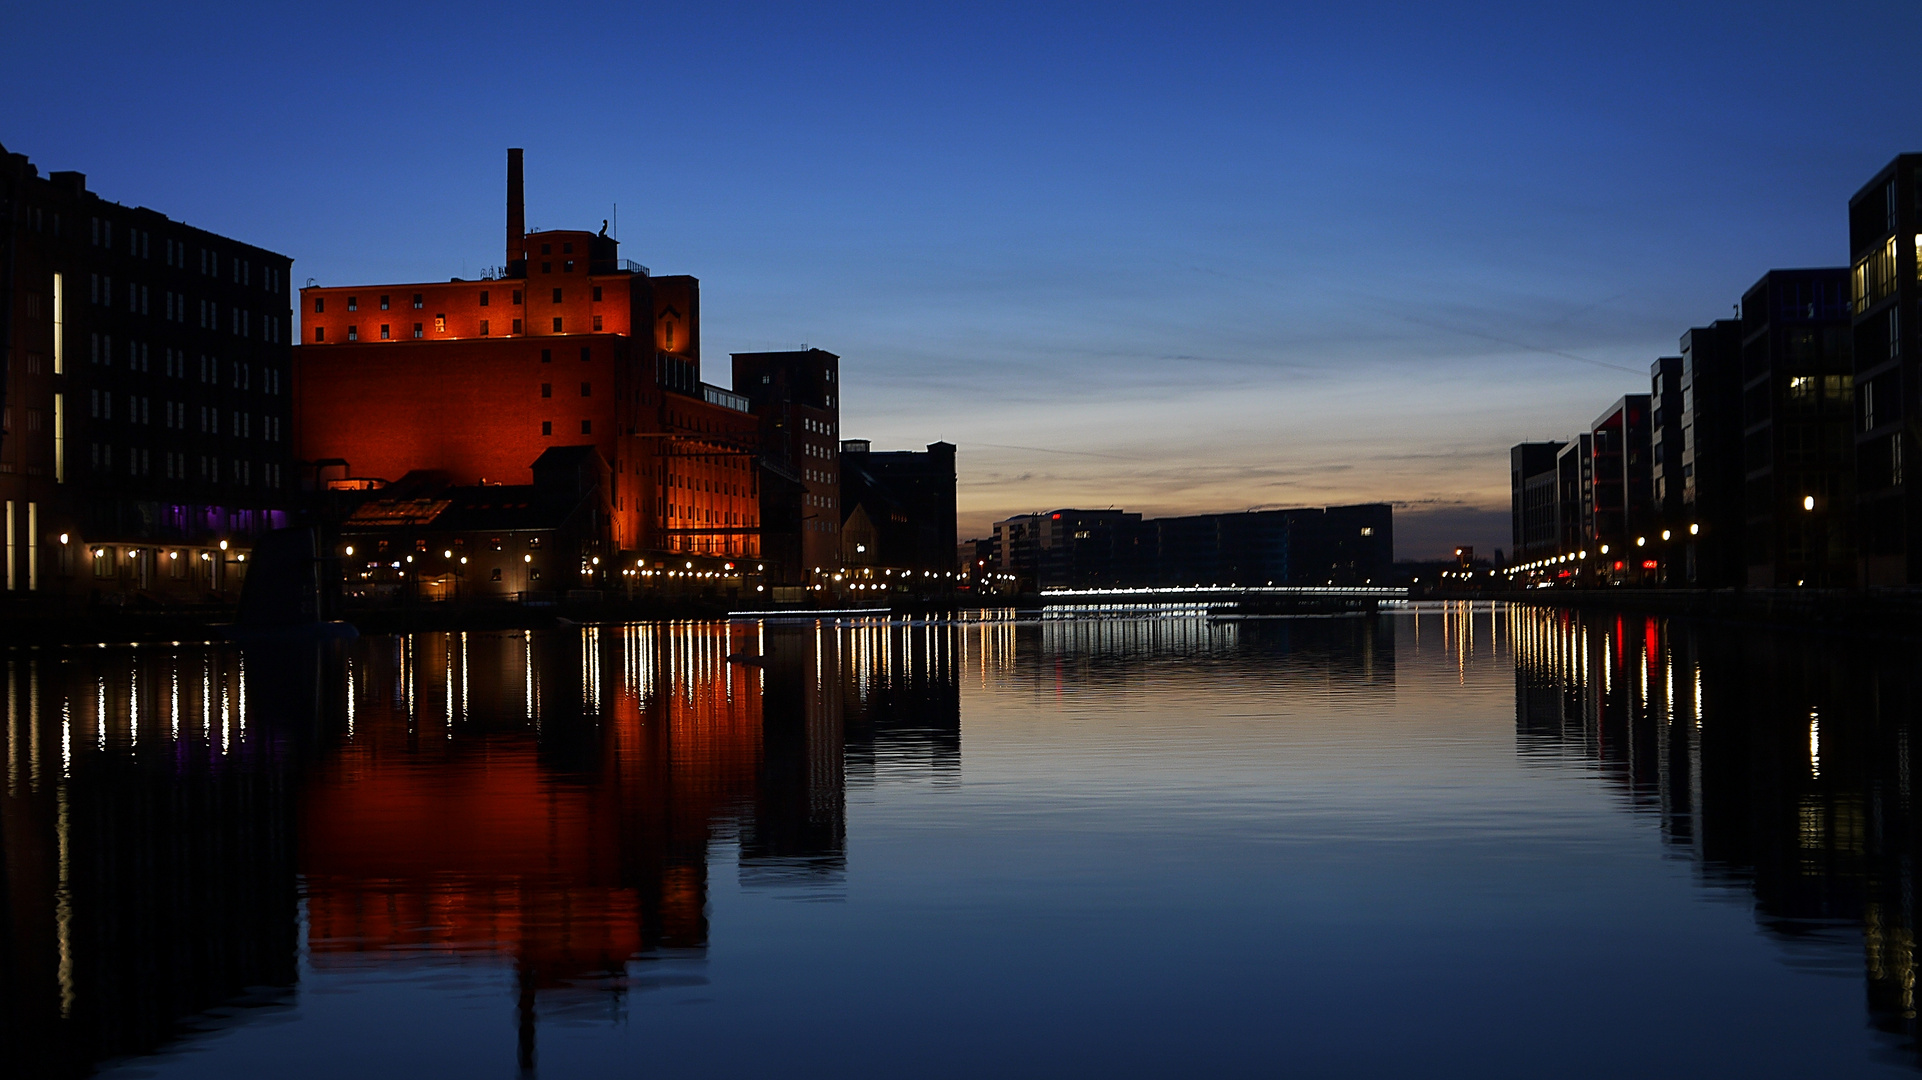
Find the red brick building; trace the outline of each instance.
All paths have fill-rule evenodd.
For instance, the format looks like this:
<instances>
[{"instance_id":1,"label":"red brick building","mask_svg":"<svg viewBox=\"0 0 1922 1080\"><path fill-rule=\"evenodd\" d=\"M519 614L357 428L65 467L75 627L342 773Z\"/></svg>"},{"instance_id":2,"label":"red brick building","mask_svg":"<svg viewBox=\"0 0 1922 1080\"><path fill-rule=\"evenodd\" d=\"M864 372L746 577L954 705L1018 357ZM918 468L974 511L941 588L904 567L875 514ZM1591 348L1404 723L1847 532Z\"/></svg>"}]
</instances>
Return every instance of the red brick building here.
<instances>
[{"instance_id":1,"label":"red brick building","mask_svg":"<svg viewBox=\"0 0 1922 1080\"><path fill-rule=\"evenodd\" d=\"M396 480L410 471L435 471L458 484L528 484L531 463L554 446L592 446L609 466L612 514L608 540L616 549L650 556L683 555L748 558L760 555L759 424L745 397L700 381L699 280L689 276L658 276L618 256L618 242L601 231L524 232L520 150L510 150L506 264L494 275L475 281L317 287L301 289L302 344L294 350L294 430L296 454L320 486Z\"/></svg>"}]
</instances>

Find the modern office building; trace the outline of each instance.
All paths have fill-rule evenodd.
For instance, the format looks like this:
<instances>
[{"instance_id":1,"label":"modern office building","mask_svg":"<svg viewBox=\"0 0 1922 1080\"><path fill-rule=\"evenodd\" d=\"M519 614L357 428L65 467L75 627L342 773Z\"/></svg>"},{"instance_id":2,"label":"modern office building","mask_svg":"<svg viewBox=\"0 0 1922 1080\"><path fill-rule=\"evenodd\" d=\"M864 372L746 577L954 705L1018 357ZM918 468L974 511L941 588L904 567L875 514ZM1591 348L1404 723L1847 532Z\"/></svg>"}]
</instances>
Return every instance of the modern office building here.
<instances>
[{"instance_id":1,"label":"modern office building","mask_svg":"<svg viewBox=\"0 0 1922 1080\"><path fill-rule=\"evenodd\" d=\"M1747 575L1744 546L1741 324L1734 320L1719 320L1707 326L1689 329L1681 338L1682 368L1682 521L1676 522L1670 546L1681 544L1681 573L1668 575L1670 583L1723 589L1745 583Z\"/></svg>"},{"instance_id":2,"label":"modern office building","mask_svg":"<svg viewBox=\"0 0 1922 1080\"><path fill-rule=\"evenodd\" d=\"M1862 584L1870 586L1922 584L1922 490L1907 482L1905 462L1916 460L1915 429L1910 413L1917 405L1916 388L1922 385L1922 336L1918 336L1917 321L1922 318L1922 282L1918 282L1918 258L1922 251L1922 153L1898 155L1850 199L1848 217L1851 264L1852 351L1855 428L1857 528Z\"/></svg>"},{"instance_id":3,"label":"modern office building","mask_svg":"<svg viewBox=\"0 0 1922 1080\"><path fill-rule=\"evenodd\" d=\"M1742 300L1742 399L1746 583L1753 586L1851 586L1858 580L1854 540L1855 450L1853 433L1852 338L1848 269L1772 270L1747 291Z\"/></svg>"},{"instance_id":4,"label":"modern office building","mask_svg":"<svg viewBox=\"0 0 1922 1080\"><path fill-rule=\"evenodd\" d=\"M1665 527L1681 517L1685 482L1683 466L1684 448L1682 380L1682 358L1664 357L1652 362L1650 391L1651 411L1651 467L1654 518Z\"/></svg>"},{"instance_id":5,"label":"modern office building","mask_svg":"<svg viewBox=\"0 0 1922 1080\"><path fill-rule=\"evenodd\" d=\"M1655 569L1649 552L1635 542L1652 518L1652 453L1650 435L1650 397L1646 394L1630 394L1618 399L1590 424L1590 476L1585 509L1589 533L1595 544L1594 553L1601 558L1603 572L1629 580L1640 580Z\"/></svg>"},{"instance_id":6,"label":"modern office building","mask_svg":"<svg viewBox=\"0 0 1922 1080\"><path fill-rule=\"evenodd\" d=\"M126 207L88 190L84 173L65 171L42 175L26 156L0 149L0 350L4 351L4 411L0 413L0 502L4 507L4 586L10 595L119 600L137 592L167 603L232 597L250 536L284 523L291 488L288 257L176 221L146 207Z\"/></svg>"},{"instance_id":7,"label":"modern office building","mask_svg":"<svg viewBox=\"0 0 1922 1080\"><path fill-rule=\"evenodd\" d=\"M1560 544L1557 456L1566 443L1557 440L1517 444L1511 448L1511 558L1519 562L1557 553Z\"/></svg>"},{"instance_id":8,"label":"modern office building","mask_svg":"<svg viewBox=\"0 0 1922 1080\"><path fill-rule=\"evenodd\" d=\"M1562 446L1556 457L1558 523L1560 552L1578 554L1593 547L1593 436L1585 430Z\"/></svg>"},{"instance_id":9,"label":"modern office building","mask_svg":"<svg viewBox=\"0 0 1922 1080\"><path fill-rule=\"evenodd\" d=\"M946 574L952 570L956 541L956 492L955 445L943 442L929 444L925 451L874 452L867 440L846 440L840 444L840 501L843 517L841 563L846 566L885 567L925 574Z\"/></svg>"},{"instance_id":10,"label":"modern office building","mask_svg":"<svg viewBox=\"0 0 1922 1080\"><path fill-rule=\"evenodd\" d=\"M520 150L509 150L505 264L474 281L311 287L301 290L302 343L295 351L295 424L299 455L320 487L375 487L417 471L434 471L458 485L529 484L531 463L556 446L590 446L609 466L608 520L593 550L602 557L640 553L642 563L699 557L716 564L757 558L761 542L760 419L750 411L747 397L701 381L699 280L688 276L660 276L618 256L618 242L604 230L526 232Z\"/></svg>"},{"instance_id":11,"label":"modern office building","mask_svg":"<svg viewBox=\"0 0 1922 1080\"><path fill-rule=\"evenodd\" d=\"M1361 505L1182 516L1142 520L1141 515L1119 511L1062 510L1007 519L996 524L998 568L1040 588L1363 585L1386 580L1393 562L1393 518L1390 504Z\"/></svg>"}]
</instances>

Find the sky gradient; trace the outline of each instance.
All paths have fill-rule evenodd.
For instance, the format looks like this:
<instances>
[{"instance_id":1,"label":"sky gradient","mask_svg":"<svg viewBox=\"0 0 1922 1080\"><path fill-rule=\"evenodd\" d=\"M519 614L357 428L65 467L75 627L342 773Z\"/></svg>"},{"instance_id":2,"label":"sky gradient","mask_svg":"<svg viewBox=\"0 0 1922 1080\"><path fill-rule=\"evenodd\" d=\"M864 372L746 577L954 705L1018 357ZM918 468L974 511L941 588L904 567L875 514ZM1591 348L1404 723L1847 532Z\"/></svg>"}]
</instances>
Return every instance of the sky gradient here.
<instances>
[{"instance_id":1,"label":"sky gradient","mask_svg":"<svg viewBox=\"0 0 1922 1080\"><path fill-rule=\"evenodd\" d=\"M1619 394L1647 391L1647 368L1689 328L1730 314L1745 289L1770 268L1845 264L1847 198L1896 152L1922 149L1922 5L1618 4L1556 12L1538 5L1000 6L907 10L899 6L396 5L131 7L67 2L0 15L0 142L46 169L80 169L97 193L292 255L297 285L471 278L502 259L504 147L526 147L529 227L596 228L616 204L624 257L702 279L706 378L727 383L727 352L816 345L844 357L843 434L897 450L944 438L959 445L962 534L984 534L999 516L1065 506L1120 507L1152 515L1383 500L1396 503L1398 557L1507 545L1507 446L1578 431Z\"/></svg>"}]
</instances>

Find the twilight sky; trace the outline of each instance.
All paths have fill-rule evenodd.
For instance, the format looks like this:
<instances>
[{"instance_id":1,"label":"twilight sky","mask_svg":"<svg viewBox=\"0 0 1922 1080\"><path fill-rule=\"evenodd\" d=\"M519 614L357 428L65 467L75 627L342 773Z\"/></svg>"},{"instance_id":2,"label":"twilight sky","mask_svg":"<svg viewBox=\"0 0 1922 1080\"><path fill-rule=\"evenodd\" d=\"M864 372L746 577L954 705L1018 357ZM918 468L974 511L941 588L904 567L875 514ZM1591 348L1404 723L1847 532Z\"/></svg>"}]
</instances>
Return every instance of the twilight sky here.
<instances>
[{"instance_id":1,"label":"twilight sky","mask_svg":"<svg viewBox=\"0 0 1922 1080\"><path fill-rule=\"evenodd\" d=\"M502 259L504 147L526 147L529 226L596 228L617 203L623 254L660 271L701 277L707 378L725 384L727 352L815 345L843 355L843 433L898 450L942 438L960 445L962 534L1019 511L1115 505L1151 515L1382 500L1396 503L1399 558L1507 545L1506 446L1578 430L1619 394L1647 389L1647 367L1689 327L1729 314L1745 288L1769 268L1844 264L1846 199L1896 152L1922 149L1922 5L1910 2L1796 3L1097 5L432 5L15 4L0 21L0 142L47 170L80 169L95 192L292 255L296 283L345 284L467 278Z\"/></svg>"}]
</instances>

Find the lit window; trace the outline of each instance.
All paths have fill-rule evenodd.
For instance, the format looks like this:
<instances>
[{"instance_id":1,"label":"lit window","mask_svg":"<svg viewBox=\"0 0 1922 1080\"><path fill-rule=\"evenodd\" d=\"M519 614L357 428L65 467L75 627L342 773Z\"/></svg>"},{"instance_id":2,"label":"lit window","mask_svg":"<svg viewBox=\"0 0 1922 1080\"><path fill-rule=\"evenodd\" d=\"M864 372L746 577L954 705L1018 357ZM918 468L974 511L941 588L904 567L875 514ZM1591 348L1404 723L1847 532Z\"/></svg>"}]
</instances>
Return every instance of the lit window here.
<instances>
[{"instance_id":1,"label":"lit window","mask_svg":"<svg viewBox=\"0 0 1922 1080\"><path fill-rule=\"evenodd\" d=\"M446 316L438 313L435 317L435 329L437 333L444 333L446 330Z\"/></svg>"}]
</instances>

